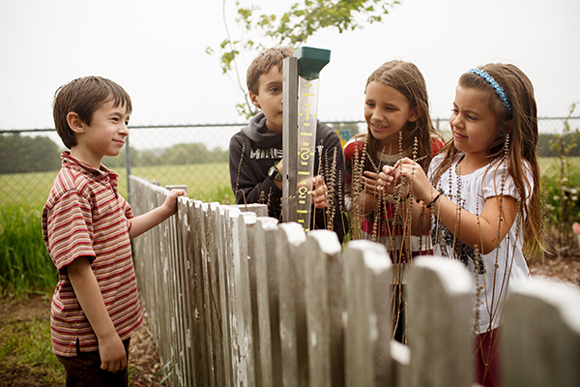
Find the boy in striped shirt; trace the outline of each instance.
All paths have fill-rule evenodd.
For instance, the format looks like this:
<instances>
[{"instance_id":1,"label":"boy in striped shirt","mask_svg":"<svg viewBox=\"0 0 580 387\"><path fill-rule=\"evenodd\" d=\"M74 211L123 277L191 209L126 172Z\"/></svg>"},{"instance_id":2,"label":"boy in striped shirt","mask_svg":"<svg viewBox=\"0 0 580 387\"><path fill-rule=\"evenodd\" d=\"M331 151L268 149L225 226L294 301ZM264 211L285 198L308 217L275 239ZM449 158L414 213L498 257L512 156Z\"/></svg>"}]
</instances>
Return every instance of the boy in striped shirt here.
<instances>
[{"instance_id":1,"label":"boy in striped shirt","mask_svg":"<svg viewBox=\"0 0 580 387\"><path fill-rule=\"evenodd\" d=\"M52 299L51 312L51 331L53 351L66 370L66 386L126 386L128 382L127 362L130 336L143 324L131 251L130 240L175 214L178 195L186 195L183 190L172 190L163 205L141 216L133 217L131 207L117 191L118 175L101 163L103 156L117 156L124 145L128 134L127 126L132 109L130 97L123 88L114 82L100 77L85 77L76 79L58 89L55 95L53 113L56 129L64 144L70 150L62 153L62 167L55 179L43 211L42 222L44 242L59 273L59 280Z\"/></svg>"}]
</instances>

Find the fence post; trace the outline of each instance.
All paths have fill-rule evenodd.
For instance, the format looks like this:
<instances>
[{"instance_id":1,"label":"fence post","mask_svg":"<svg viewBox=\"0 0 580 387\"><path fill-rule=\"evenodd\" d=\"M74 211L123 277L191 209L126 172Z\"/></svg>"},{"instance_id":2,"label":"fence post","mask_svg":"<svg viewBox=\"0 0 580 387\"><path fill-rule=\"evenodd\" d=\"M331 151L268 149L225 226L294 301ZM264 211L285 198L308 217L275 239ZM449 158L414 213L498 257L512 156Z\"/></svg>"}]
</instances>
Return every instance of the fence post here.
<instances>
[{"instance_id":1,"label":"fence post","mask_svg":"<svg viewBox=\"0 0 580 387\"><path fill-rule=\"evenodd\" d=\"M214 361L214 370L216 386L225 386L226 374L224 368L224 353L223 342L224 338L223 331L223 325L221 319L221 306L220 279L218 266L219 254L219 246L222 240L221 232L219 222L219 203L213 202L208 204L207 209L206 218L207 264L208 282L210 289L210 294L209 314L211 315Z\"/></svg>"},{"instance_id":2,"label":"fence post","mask_svg":"<svg viewBox=\"0 0 580 387\"><path fill-rule=\"evenodd\" d=\"M167 292L169 296L169 301L171 328L171 358L174 369L173 376L178 384L184 384L186 371L185 348L184 323L181 305L183 295L182 288L182 282L180 278L181 271L180 260L178 253L178 233L176 221L176 217L172 216L161 223L157 227L162 234L162 239L166 247L165 253L160 258L166 262L167 274L166 280ZM157 192L157 205L161 205L166 199L169 192L165 189L159 189Z\"/></svg>"},{"instance_id":3,"label":"fence post","mask_svg":"<svg viewBox=\"0 0 580 387\"><path fill-rule=\"evenodd\" d=\"M193 233L197 231L190 226L194 223L191 218L192 212L192 201L185 198L179 198L178 203L178 227L181 231L179 234L180 250L180 254L179 258L181 263L180 278L183 288L182 287L183 294L181 307L184 314L184 331L186 351L185 354L186 384L193 386L197 385L196 378L198 365L196 362L196 349L200 344L194 340L195 318L193 311L195 307L195 292L193 274L193 244L194 238Z\"/></svg>"},{"instance_id":4,"label":"fence post","mask_svg":"<svg viewBox=\"0 0 580 387\"><path fill-rule=\"evenodd\" d=\"M411 353L410 374L411 386L467 387L472 385L472 359L473 355L472 318L472 280L464 265L460 261L437 257L423 256L415 259L409 273L408 330L408 341Z\"/></svg>"},{"instance_id":5,"label":"fence post","mask_svg":"<svg viewBox=\"0 0 580 387\"><path fill-rule=\"evenodd\" d=\"M255 377L252 324L251 314L250 291L250 286L248 262L249 251L248 246L248 236L247 223L255 223L255 214L251 212L244 213L232 210L230 214L233 224L233 282L235 290L234 317L234 323L236 326L236 334L238 354L238 361L237 368L239 380L238 385L252 386L255 385Z\"/></svg>"},{"instance_id":6,"label":"fence post","mask_svg":"<svg viewBox=\"0 0 580 387\"><path fill-rule=\"evenodd\" d=\"M327 230L313 230L307 234L307 238L304 245L305 265L305 290L309 369L309 380L310 386L323 387L339 387L344 386L344 335L342 316L344 312L342 247L335 232Z\"/></svg>"},{"instance_id":7,"label":"fence post","mask_svg":"<svg viewBox=\"0 0 580 387\"><path fill-rule=\"evenodd\" d=\"M195 357L197 366L196 373L196 381L202 385L210 386L210 382L211 364L209 343L206 322L206 315L208 310L205 299L205 284L206 280L203 268L204 253L203 248L204 232L203 202L195 200L190 211L190 219L192 219L192 228L194 231L192 262L193 260L193 267L194 301L194 330L193 328L194 339L197 343Z\"/></svg>"},{"instance_id":8,"label":"fence post","mask_svg":"<svg viewBox=\"0 0 580 387\"><path fill-rule=\"evenodd\" d=\"M504 322L501 334L501 350L503 386L553 386L570 387L579 385L580 377L580 289L571 285L544 279L531 279L527 284L519 286L508 296L504 309Z\"/></svg>"},{"instance_id":9,"label":"fence post","mask_svg":"<svg viewBox=\"0 0 580 387\"><path fill-rule=\"evenodd\" d=\"M244 321L247 325L247 329L251 334L248 342L249 348L249 356L251 356L252 376L254 381L253 386L262 387L262 377L259 333L258 310L258 305L256 289L256 265L255 252L256 242L255 235L257 218L255 212L243 212L242 214L246 223L246 232L248 251L247 256L242 266L242 272L248 277L243 281L248 283L245 289L244 304ZM264 241L258 240L257 243L260 244Z\"/></svg>"},{"instance_id":10,"label":"fence post","mask_svg":"<svg viewBox=\"0 0 580 387\"><path fill-rule=\"evenodd\" d=\"M256 270L256 286L258 313L262 382L264 386L282 386L282 371L279 324L279 295L277 271L275 255L276 251L276 243L275 238L278 225L278 219L265 217L258 217L255 228L254 237L254 254Z\"/></svg>"},{"instance_id":11,"label":"fence post","mask_svg":"<svg viewBox=\"0 0 580 387\"><path fill-rule=\"evenodd\" d=\"M238 270L234 258L236 254L239 254L239 236L234 236L237 232L237 223L242 212L237 208L228 205L225 209L225 215L226 255L228 258L225 262L227 282L227 294L229 309L229 314L228 318L229 322L231 343L230 347L231 353L231 364L230 364L233 382L233 386L238 386L245 382L246 379L245 374L246 370L240 364L240 345L237 339L241 333L238 333L239 329L237 321L237 299L239 296L236 292L236 280L235 271Z\"/></svg>"},{"instance_id":12,"label":"fence post","mask_svg":"<svg viewBox=\"0 0 580 387\"><path fill-rule=\"evenodd\" d=\"M231 233L228 227L228 213L224 206L219 206L216 210L217 219L215 223L216 228L219 228L219 239L215 241L218 245L217 270L220 279L219 284L220 295L219 299L221 315L220 313L222 336L222 344L224 368L224 382L226 387L231 387L235 386L233 373L234 373L232 354L232 334L230 318L232 305L230 304L228 268L228 261L231 260L231 240L227 237Z\"/></svg>"},{"instance_id":13,"label":"fence post","mask_svg":"<svg viewBox=\"0 0 580 387\"><path fill-rule=\"evenodd\" d=\"M306 323L304 285L304 258L303 245L306 239L305 232L300 224L293 222L279 224L276 240L276 263L278 274L280 318L280 333L282 357L282 378L284 387L308 386L308 355L306 333Z\"/></svg>"},{"instance_id":14,"label":"fence post","mask_svg":"<svg viewBox=\"0 0 580 387\"><path fill-rule=\"evenodd\" d=\"M392 386L392 367L390 355L391 327L391 296L392 264L384 246L365 240L353 240L348 243L344 259L345 265L346 318L345 339L345 379L347 387L376 387L381 386L388 387Z\"/></svg>"},{"instance_id":15,"label":"fence post","mask_svg":"<svg viewBox=\"0 0 580 387\"><path fill-rule=\"evenodd\" d=\"M205 336L201 339L206 341L206 353L208 365L209 386L217 386L217 379L216 351L215 326L213 322L215 316L213 312L214 308L213 303L213 286L212 282L210 264L211 259L210 254L210 249L211 243L209 239L210 230L209 229L209 203L202 203L198 210L200 223L199 224L201 255L201 275L203 279L203 307L203 316L202 323L205 328Z\"/></svg>"}]
</instances>

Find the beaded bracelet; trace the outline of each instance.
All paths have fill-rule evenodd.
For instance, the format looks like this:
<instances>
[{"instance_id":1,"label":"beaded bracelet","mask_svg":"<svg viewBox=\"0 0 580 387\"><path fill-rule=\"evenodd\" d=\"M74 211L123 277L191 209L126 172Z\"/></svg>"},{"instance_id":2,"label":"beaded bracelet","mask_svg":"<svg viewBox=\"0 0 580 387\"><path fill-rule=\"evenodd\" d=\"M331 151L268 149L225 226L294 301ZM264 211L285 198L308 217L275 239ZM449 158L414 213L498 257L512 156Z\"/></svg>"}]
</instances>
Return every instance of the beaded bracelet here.
<instances>
[{"instance_id":1,"label":"beaded bracelet","mask_svg":"<svg viewBox=\"0 0 580 387\"><path fill-rule=\"evenodd\" d=\"M440 193L425 207L428 208L429 208L433 206L433 205L439 198L442 194L442 192L438 192Z\"/></svg>"}]
</instances>

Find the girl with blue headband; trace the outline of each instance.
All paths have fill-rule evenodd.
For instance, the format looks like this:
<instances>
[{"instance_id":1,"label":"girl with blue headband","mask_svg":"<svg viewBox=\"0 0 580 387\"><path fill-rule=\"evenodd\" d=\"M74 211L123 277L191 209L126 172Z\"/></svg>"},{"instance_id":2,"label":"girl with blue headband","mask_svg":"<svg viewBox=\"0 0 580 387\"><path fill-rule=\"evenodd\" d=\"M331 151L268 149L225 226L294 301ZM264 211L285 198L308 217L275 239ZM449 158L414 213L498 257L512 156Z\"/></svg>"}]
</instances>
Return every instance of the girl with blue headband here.
<instances>
[{"instance_id":1,"label":"girl with blue headband","mask_svg":"<svg viewBox=\"0 0 580 387\"><path fill-rule=\"evenodd\" d=\"M471 70L461 76L457 87L450 120L450 127L453 137L440 154L434 157L426 174L419 164L408 158L401 160L392 167L385 166L379 176L379 183L387 193L402 184L412 193L408 202L412 211L412 230L416 233L430 233L434 254L461 260L474 277L474 323L476 339L475 364L475 381L485 386L498 386L499 342L499 330L502 320L502 306L507 294L515 282L527 280L529 273L526 260L542 250L539 172L536 151L538 136L537 111L532 82L518 67L507 64L490 64Z\"/></svg>"}]
</instances>

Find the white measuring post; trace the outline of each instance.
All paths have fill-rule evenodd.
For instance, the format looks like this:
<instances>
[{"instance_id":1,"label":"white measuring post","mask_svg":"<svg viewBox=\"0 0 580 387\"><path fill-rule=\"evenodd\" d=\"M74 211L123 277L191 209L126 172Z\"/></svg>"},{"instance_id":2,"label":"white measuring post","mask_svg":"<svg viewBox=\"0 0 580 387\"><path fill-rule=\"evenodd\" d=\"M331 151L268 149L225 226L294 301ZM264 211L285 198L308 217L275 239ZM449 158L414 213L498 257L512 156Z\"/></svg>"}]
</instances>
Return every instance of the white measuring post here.
<instances>
[{"instance_id":1,"label":"white measuring post","mask_svg":"<svg viewBox=\"0 0 580 387\"><path fill-rule=\"evenodd\" d=\"M284 102L283 111L284 120L283 125L283 198L282 202L284 222L294 221L300 223L307 232L310 228L312 208L311 193L313 186L316 139L319 77L320 70L330 61L330 50L307 47L302 47L294 51L294 56L284 60L283 69L283 98Z\"/></svg>"}]
</instances>

